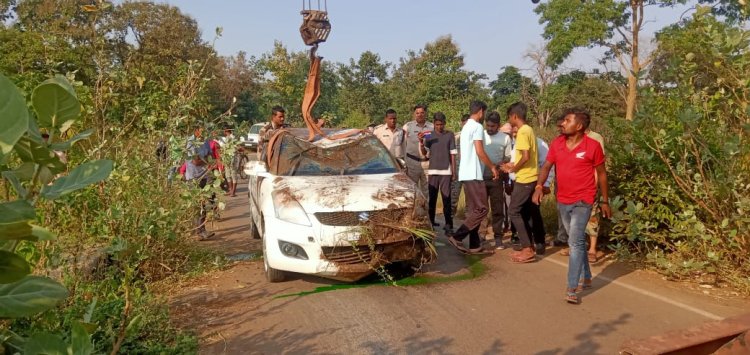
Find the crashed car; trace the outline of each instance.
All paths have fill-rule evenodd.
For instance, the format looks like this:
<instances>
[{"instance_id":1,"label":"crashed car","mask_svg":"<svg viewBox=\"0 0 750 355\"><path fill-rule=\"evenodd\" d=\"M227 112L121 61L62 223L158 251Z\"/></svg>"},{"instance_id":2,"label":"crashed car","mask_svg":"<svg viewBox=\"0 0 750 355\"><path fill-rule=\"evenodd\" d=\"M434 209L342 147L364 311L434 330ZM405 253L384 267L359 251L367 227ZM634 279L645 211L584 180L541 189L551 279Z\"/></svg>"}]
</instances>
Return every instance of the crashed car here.
<instances>
[{"instance_id":1,"label":"crashed car","mask_svg":"<svg viewBox=\"0 0 750 355\"><path fill-rule=\"evenodd\" d=\"M309 130L303 129L289 129L277 134L268 144L265 161L250 161L244 167L249 179L249 201L251 213L250 233L254 238L261 238L266 278L272 282L283 281L287 272L309 274L344 281L356 281L373 273L388 264L397 263L418 267L434 257L422 232L433 230L425 209L425 200L415 183L406 176L402 166L374 136L361 133L342 139L318 138L312 142L308 141ZM336 131L326 130L326 135L337 135Z\"/></svg>"}]
</instances>

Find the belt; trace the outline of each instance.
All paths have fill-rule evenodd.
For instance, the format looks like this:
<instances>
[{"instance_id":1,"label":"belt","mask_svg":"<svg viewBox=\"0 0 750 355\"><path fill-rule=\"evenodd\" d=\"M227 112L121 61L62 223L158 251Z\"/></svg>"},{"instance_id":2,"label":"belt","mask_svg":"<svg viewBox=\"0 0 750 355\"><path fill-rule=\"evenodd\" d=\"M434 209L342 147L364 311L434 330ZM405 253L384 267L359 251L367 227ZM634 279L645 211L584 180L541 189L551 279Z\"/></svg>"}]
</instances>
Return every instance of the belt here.
<instances>
[{"instance_id":1,"label":"belt","mask_svg":"<svg viewBox=\"0 0 750 355\"><path fill-rule=\"evenodd\" d=\"M427 158L423 158L407 153L406 152L406 156L411 159L414 160L422 162L425 162L429 160Z\"/></svg>"}]
</instances>

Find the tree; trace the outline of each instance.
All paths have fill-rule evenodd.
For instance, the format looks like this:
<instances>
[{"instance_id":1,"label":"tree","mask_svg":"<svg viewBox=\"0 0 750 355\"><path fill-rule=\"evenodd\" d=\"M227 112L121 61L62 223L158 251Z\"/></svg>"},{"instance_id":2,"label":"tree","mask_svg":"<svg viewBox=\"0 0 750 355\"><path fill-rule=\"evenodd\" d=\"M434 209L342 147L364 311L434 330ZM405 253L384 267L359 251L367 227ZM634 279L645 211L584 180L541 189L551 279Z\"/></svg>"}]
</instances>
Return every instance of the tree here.
<instances>
[{"instance_id":1,"label":"tree","mask_svg":"<svg viewBox=\"0 0 750 355\"><path fill-rule=\"evenodd\" d=\"M392 78L387 85L387 90L393 106L400 114L409 113L414 105L420 103L426 104L430 107L430 111L443 111L451 122L456 122L461 115L467 111L469 102L475 99L488 100L489 92L482 84L480 80L488 78L484 75L464 69L464 60L457 45L449 35L426 44L424 48L419 51L408 51L406 57L400 59L400 63L394 72Z\"/></svg>"},{"instance_id":2,"label":"tree","mask_svg":"<svg viewBox=\"0 0 750 355\"><path fill-rule=\"evenodd\" d=\"M502 67L502 71L497 75L496 79L489 83L489 88L491 92L491 97L490 104L491 108L495 109L501 112L514 102L521 101L524 92L536 91L536 87L531 78L526 77L521 74L518 68L511 66Z\"/></svg>"},{"instance_id":3,"label":"tree","mask_svg":"<svg viewBox=\"0 0 750 355\"><path fill-rule=\"evenodd\" d=\"M256 122L260 119L258 109L258 102L260 98L260 76L256 71L255 58L248 59L245 51L239 51L236 56L222 57L217 61L215 72L216 76L209 87L213 99L212 102L215 107L215 113L219 114L232 109L240 121L249 120Z\"/></svg>"},{"instance_id":4,"label":"tree","mask_svg":"<svg viewBox=\"0 0 750 355\"><path fill-rule=\"evenodd\" d=\"M546 45L534 47L523 56L531 62L537 89L535 95L529 95L526 101L530 104L531 111L535 113L540 127L545 127L549 122L553 114L560 109L560 106L565 95L565 88L559 85L553 86L559 74L555 67L549 64L549 53Z\"/></svg>"},{"instance_id":5,"label":"tree","mask_svg":"<svg viewBox=\"0 0 750 355\"><path fill-rule=\"evenodd\" d=\"M387 105L387 100L383 92L383 84L387 78L389 63L381 63L380 56L372 52L368 51L362 53L357 61L350 59L349 65L339 64L338 73L341 80L338 102L342 116L347 118L355 115L363 121L358 123L363 126L375 122L382 118Z\"/></svg>"}]
</instances>

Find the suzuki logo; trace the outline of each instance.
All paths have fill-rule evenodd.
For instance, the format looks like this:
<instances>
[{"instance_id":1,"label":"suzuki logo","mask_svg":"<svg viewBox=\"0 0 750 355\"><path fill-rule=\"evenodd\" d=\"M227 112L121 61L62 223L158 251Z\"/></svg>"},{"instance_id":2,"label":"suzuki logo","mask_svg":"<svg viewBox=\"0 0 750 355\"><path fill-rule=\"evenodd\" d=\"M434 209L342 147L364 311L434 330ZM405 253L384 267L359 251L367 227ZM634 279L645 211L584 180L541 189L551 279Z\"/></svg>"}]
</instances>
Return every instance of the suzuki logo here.
<instances>
[{"instance_id":1,"label":"suzuki logo","mask_svg":"<svg viewBox=\"0 0 750 355\"><path fill-rule=\"evenodd\" d=\"M358 220L363 223L366 222L368 222L370 218L370 216L369 212L360 212L358 215Z\"/></svg>"}]
</instances>

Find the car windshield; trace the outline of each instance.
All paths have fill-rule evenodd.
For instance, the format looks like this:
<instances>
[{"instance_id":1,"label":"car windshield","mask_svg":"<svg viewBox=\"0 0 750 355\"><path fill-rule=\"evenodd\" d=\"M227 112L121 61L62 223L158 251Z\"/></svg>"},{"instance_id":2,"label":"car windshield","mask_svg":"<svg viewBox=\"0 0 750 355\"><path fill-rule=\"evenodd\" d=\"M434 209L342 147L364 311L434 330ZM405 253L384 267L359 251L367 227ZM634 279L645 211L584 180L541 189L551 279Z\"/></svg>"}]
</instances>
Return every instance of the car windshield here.
<instances>
[{"instance_id":1,"label":"car windshield","mask_svg":"<svg viewBox=\"0 0 750 355\"><path fill-rule=\"evenodd\" d=\"M374 136L369 136L341 145L323 148L306 142L287 134L282 138L278 163L277 175L290 176L316 176L339 175L360 175L394 173L398 172L398 166L394 159L380 142Z\"/></svg>"},{"instance_id":2,"label":"car windshield","mask_svg":"<svg viewBox=\"0 0 750 355\"><path fill-rule=\"evenodd\" d=\"M250 134L258 134L260 130L263 126L264 125L252 125L249 131Z\"/></svg>"}]
</instances>

